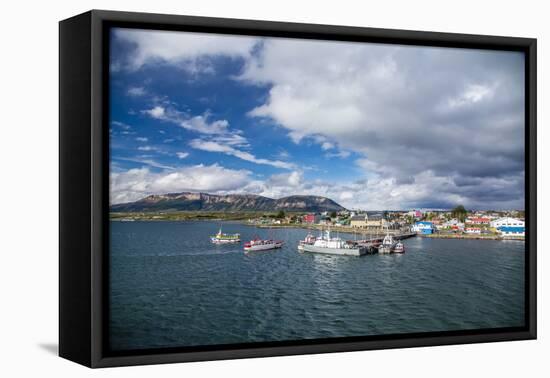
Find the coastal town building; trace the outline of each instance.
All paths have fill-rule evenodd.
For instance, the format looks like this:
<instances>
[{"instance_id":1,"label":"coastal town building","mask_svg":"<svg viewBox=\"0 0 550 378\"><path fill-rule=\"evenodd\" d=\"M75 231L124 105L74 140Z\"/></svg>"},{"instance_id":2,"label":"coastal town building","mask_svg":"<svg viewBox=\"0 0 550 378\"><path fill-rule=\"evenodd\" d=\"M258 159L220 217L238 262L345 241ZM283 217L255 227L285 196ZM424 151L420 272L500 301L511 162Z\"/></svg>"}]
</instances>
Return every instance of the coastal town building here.
<instances>
[{"instance_id":1,"label":"coastal town building","mask_svg":"<svg viewBox=\"0 0 550 378\"><path fill-rule=\"evenodd\" d=\"M468 227L466 228L465 229L465 233L470 234L481 234L481 228L477 227Z\"/></svg>"},{"instance_id":2,"label":"coastal town building","mask_svg":"<svg viewBox=\"0 0 550 378\"><path fill-rule=\"evenodd\" d=\"M465 219L467 220L464 222L468 224L483 225L489 225L491 221L491 219L487 217L473 217Z\"/></svg>"},{"instance_id":3,"label":"coastal town building","mask_svg":"<svg viewBox=\"0 0 550 378\"><path fill-rule=\"evenodd\" d=\"M497 229L501 227L525 227L525 222L521 220L514 218L508 217L504 217L492 221L490 222L490 226Z\"/></svg>"},{"instance_id":4,"label":"coastal town building","mask_svg":"<svg viewBox=\"0 0 550 378\"><path fill-rule=\"evenodd\" d=\"M306 223L311 224L315 224L319 222L321 218L322 217L318 214L311 213L309 214L305 214L302 219L303 222Z\"/></svg>"},{"instance_id":5,"label":"coastal town building","mask_svg":"<svg viewBox=\"0 0 550 378\"><path fill-rule=\"evenodd\" d=\"M411 231L414 232L421 234L433 234L435 229L433 223L431 222L423 221L419 221L421 222L417 222L411 227Z\"/></svg>"},{"instance_id":6,"label":"coastal town building","mask_svg":"<svg viewBox=\"0 0 550 378\"><path fill-rule=\"evenodd\" d=\"M379 230L388 226L387 222L382 214L372 214L368 215L367 213L366 218L366 225L367 229L375 230Z\"/></svg>"},{"instance_id":7,"label":"coastal town building","mask_svg":"<svg viewBox=\"0 0 550 378\"><path fill-rule=\"evenodd\" d=\"M497 230L500 234L508 236L525 236L525 227L512 227L505 226L497 228Z\"/></svg>"},{"instance_id":8,"label":"coastal town building","mask_svg":"<svg viewBox=\"0 0 550 378\"><path fill-rule=\"evenodd\" d=\"M412 210L408 212L407 215L414 218L419 219L422 217L422 212L419 210Z\"/></svg>"},{"instance_id":9,"label":"coastal town building","mask_svg":"<svg viewBox=\"0 0 550 378\"><path fill-rule=\"evenodd\" d=\"M356 228L365 228L366 226L366 216L364 215L354 215L350 217L350 226Z\"/></svg>"},{"instance_id":10,"label":"coastal town building","mask_svg":"<svg viewBox=\"0 0 550 378\"><path fill-rule=\"evenodd\" d=\"M372 214L364 213L366 214L356 215L350 218L350 226L357 228L364 228L370 230L380 230L385 228L389 226L389 224L382 214L374 213L376 214Z\"/></svg>"}]
</instances>

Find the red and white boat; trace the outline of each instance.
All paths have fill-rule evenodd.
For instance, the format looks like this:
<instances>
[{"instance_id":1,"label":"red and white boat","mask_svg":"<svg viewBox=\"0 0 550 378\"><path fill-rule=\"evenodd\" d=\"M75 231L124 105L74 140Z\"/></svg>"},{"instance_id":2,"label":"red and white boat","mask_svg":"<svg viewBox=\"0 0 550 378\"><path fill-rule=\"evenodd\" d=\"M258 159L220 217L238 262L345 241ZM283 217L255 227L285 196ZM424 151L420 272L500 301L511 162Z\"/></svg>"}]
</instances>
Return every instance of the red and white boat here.
<instances>
[{"instance_id":1,"label":"red and white boat","mask_svg":"<svg viewBox=\"0 0 550 378\"><path fill-rule=\"evenodd\" d=\"M317 239L317 237L310 233L308 233L306 237L302 240L299 241L298 249L301 253L304 249L304 245L313 245Z\"/></svg>"},{"instance_id":2,"label":"red and white boat","mask_svg":"<svg viewBox=\"0 0 550 378\"><path fill-rule=\"evenodd\" d=\"M260 251L281 248L284 242L280 240L263 240L258 238L250 241L244 244L244 251L247 252Z\"/></svg>"},{"instance_id":3,"label":"red and white boat","mask_svg":"<svg viewBox=\"0 0 550 378\"><path fill-rule=\"evenodd\" d=\"M405 248L404 244L400 241L398 241L395 245L393 251L395 253L405 253Z\"/></svg>"}]
</instances>

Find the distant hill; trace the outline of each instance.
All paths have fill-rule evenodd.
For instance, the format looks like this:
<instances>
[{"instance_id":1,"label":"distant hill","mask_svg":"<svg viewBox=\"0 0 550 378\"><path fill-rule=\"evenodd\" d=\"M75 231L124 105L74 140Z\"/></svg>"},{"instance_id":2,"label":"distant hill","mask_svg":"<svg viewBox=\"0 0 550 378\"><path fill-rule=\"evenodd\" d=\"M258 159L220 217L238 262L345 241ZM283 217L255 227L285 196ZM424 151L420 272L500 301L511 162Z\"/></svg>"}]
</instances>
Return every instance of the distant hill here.
<instances>
[{"instance_id":1,"label":"distant hill","mask_svg":"<svg viewBox=\"0 0 550 378\"><path fill-rule=\"evenodd\" d=\"M138 212L161 211L281 211L295 211L312 212L335 211L346 210L340 205L327 197L304 195L294 195L278 199L274 199L258 195L242 194L219 195L204 193L197 193L183 192L158 195L151 195L134 202L112 205L110 209L113 212Z\"/></svg>"}]
</instances>

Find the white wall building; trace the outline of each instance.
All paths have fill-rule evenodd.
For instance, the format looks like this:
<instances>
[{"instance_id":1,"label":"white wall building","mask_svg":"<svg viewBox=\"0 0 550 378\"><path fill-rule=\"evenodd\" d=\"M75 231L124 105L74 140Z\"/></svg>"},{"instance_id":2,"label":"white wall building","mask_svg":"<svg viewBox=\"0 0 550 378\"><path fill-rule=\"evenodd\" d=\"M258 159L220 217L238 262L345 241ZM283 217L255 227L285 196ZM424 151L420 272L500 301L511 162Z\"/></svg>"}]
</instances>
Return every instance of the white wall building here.
<instances>
[{"instance_id":1,"label":"white wall building","mask_svg":"<svg viewBox=\"0 0 550 378\"><path fill-rule=\"evenodd\" d=\"M481 229L476 227L469 227L465 229L465 232L469 234L481 234Z\"/></svg>"},{"instance_id":2,"label":"white wall building","mask_svg":"<svg viewBox=\"0 0 550 378\"><path fill-rule=\"evenodd\" d=\"M494 228L505 227L525 227L525 222L521 220L513 218L507 217L503 217L505 218L500 218L492 221L490 222L490 226Z\"/></svg>"}]
</instances>

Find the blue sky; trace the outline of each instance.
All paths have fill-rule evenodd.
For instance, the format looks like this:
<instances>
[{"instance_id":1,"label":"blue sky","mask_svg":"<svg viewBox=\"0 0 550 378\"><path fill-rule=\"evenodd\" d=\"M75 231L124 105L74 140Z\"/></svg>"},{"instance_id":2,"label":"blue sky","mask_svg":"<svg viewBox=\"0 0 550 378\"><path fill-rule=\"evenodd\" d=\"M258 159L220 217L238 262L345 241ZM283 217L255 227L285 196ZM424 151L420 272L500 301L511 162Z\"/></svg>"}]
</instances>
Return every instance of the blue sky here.
<instances>
[{"instance_id":1,"label":"blue sky","mask_svg":"<svg viewBox=\"0 0 550 378\"><path fill-rule=\"evenodd\" d=\"M327 196L349 208L392 209L423 207L448 207L458 203L477 208L523 208L523 95L522 56L516 53L297 40L121 29L113 29L111 37L111 123L111 202L116 203L133 201L150 194L187 191L218 193L251 193L277 198L294 194L313 194Z\"/></svg>"}]
</instances>

